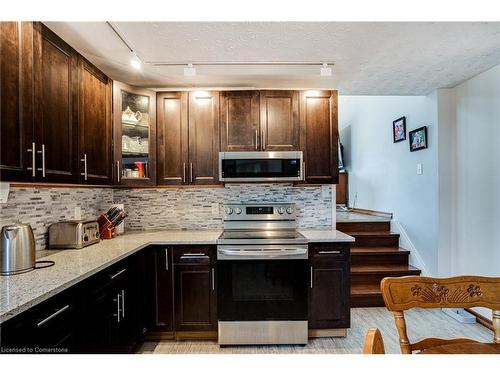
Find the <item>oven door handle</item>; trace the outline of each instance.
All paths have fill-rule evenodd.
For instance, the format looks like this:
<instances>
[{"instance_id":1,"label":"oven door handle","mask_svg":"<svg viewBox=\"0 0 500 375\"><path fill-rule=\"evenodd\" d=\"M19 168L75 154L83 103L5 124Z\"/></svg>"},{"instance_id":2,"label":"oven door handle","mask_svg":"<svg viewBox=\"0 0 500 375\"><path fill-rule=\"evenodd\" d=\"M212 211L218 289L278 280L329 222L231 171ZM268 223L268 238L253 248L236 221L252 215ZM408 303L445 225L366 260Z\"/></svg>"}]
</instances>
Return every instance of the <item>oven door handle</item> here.
<instances>
[{"instance_id":1,"label":"oven door handle","mask_svg":"<svg viewBox=\"0 0 500 375\"><path fill-rule=\"evenodd\" d=\"M232 256L236 258L241 257L251 257L272 258L284 256L284 257L302 255L307 255L308 249L288 250L283 250L285 251L279 250L274 251L272 250L257 251L243 250L233 250L219 249L218 252L223 255Z\"/></svg>"}]
</instances>

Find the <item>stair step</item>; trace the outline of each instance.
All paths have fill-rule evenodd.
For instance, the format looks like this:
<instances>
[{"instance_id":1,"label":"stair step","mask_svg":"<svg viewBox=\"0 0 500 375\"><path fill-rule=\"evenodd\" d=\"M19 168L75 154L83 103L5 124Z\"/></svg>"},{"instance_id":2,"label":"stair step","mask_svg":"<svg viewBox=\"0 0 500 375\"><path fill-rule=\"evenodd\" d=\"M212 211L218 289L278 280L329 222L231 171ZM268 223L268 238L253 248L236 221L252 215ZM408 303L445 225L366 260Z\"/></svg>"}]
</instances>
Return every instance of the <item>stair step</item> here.
<instances>
[{"instance_id":1,"label":"stair step","mask_svg":"<svg viewBox=\"0 0 500 375\"><path fill-rule=\"evenodd\" d=\"M350 306L353 307L384 307L385 305L382 295L380 291L375 289L351 289Z\"/></svg>"},{"instance_id":2,"label":"stair step","mask_svg":"<svg viewBox=\"0 0 500 375\"><path fill-rule=\"evenodd\" d=\"M392 247L399 248L399 239L400 235L396 233L388 232L349 232L348 234L355 237L355 247Z\"/></svg>"},{"instance_id":3,"label":"stair step","mask_svg":"<svg viewBox=\"0 0 500 375\"><path fill-rule=\"evenodd\" d=\"M336 226L338 230L345 232L390 232L390 221L353 221L347 222L337 221Z\"/></svg>"},{"instance_id":4,"label":"stair step","mask_svg":"<svg viewBox=\"0 0 500 375\"><path fill-rule=\"evenodd\" d=\"M410 265L388 265L382 264L380 265L361 265L351 266L351 275L359 274L363 275L370 274L376 275L381 274L385 275L386 274L414 275L419 275L421 271L418 269Z\"/></svg>"},{"instance_id":5,"label":"stair step","mask_svg":"<svg viewBox=\"0 0 500 375\"><path fill-rule=\"evenodd\" d=\"M410 251L398 248L376 247L372 248L368 247L366 248L355 248L351 249L351 263L353 266L364 265L407 265L408 263Z\"/></svg>"}]
</instances>

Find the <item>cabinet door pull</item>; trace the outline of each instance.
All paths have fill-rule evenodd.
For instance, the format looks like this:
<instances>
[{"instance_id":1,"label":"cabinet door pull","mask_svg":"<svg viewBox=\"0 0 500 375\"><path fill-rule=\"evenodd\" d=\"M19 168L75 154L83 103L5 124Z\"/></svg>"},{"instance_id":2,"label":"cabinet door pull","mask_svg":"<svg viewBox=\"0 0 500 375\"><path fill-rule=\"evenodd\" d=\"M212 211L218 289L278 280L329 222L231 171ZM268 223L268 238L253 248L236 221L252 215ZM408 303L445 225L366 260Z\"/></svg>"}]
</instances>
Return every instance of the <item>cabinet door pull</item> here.
<instances>
[{"instance_id":1,"label":"cabinet door pull","mask_svg":"<svg viewBox=\"0 0 500 375\"><path fill-rule=\"evenodd\" d=\"M190 182L193 183L193 163L190 163Z\"/></svg>"},{"instance_id":2,"label":"cabinet door pull","mask_svg":"<svg viewBox=\"0 0 500 375\"><path fill-rule=\"evenodd\" d=\"M258 150L258 131L256 128L255 133L255 150Z\"/></svg>"},{"instance_id":3,"label":"cabinet door pull","mask_svg":"<svg viewBox=\"0 0 500 375\"><path fill-rule=\"evenodd\" d=\"M165 268L167 272L169 269L169 265L168 252L168 248L166 248L165 251Z\"/></svg>"},{"instance_id":4,"label":"cabinet door pull","mask_svg":"<svg viewBox=\"0 0 500 375\"><path fill-rule=\"evenodd\" d=\"M215 282L214 269L212 266L211 273L211 277L212 287L212 291L216 290L215 289Z\"/></svg>"},{"instance_id":5,"label":"cabinet door pull","mask_svg":"<svg viewBox=\"0 0 500 375\"><path fill-rule=\"evenodd\" d=\"M66 305L52 314L46 318L37 323L37 327L40 327L60 314L68 309L69 309L70 305Z\"/></svg>"},{"instance_id":6,"label":"cabinet door pull","mask_svg":"<svg viewBox=\"0 0 500 375\"><path fill-rule=\"evenodd\" d=\"M27 170L31 170L32 172L32 177L35 177L36 173L36 159L35 150L36 146L35 142L32 142L32 147L31 149L27 149L27 152L31 152L32 156L32 165L31 167L27 167Z\"/></svg>"},{"instance_id":7,"label":"cabinet door pull","mask_svg":"<svg viewBox=\"0 0 500 375\"><path fill-rule=\"evenodd\" d=\"M84 163L84 172L80 173L80 175L84 176L84 180L87 181L87 176L88 178L87 171L87 154L84 154L84 156L80 161Z\"/></svg>"},{"instance_id":8,"label":"cabinet door pull","mask_svg":"<svg viewBox=\"0 0 500 375\"><path fill-rule=\"evenodd\" d=\"M321 250L323 251L319 251L318 254L339 254L342 252L339 250Z\"/></svg>"},{"instance_id":9,"label":"cabinet door pull","mask_svg":"<svg viewBox=\"0 0 500 375\"><path fill-rule=\"evenodd\" d=\"M265 150L266 149L265 136L265 132L266 131L262 130L261 137L261 146L262 150Z\"/></svg>"},{"instance_id":10,"label":"cabinet door pull","mask_svg":"<svg viewBox=\"0 0 500 375\"><path fill-rule=\"evenodd\" d=\"M111 281L112 280L114 279L126 271L126 267L125 269L123 269L115 274L110 276Z\"/></svg>"},{"instance_id":11,"label":"cabinet door pull","mask_svg":"<svg viewBox=\"0 0 500 375\"><path fill-rule=\"evenodd\" d=\"M186 163L183 163L183 183L186 183Z\"/></svg>"},{"instance_id":12,"label":"cabinet door pull","mask_svg":"<svg viewBox=\"0 0 500 375\"><path fill-rule=\"evenodd\" d=\"M125 318L125 308L124 299L125 293L123 289L122 288L121 295L121 302L122 318Z\"/></svg>"},{"instance_id":13,"label":"cabinet door pull","mask_svg":"<svg viewBox=\"0 0 500 375\"><path fill-rule=\"evenodd\" d=\"M306 164L304 161L302 164L302 180L305 181L306 181Z\"/></svg>"},{"instance_id":14,"label":"cabinet door pull","mask_svg":"<svg viewBox=\"0 0 500 375\"><path fill-rule=\"evenodd\" d=\"M311 265L310 270L310 287L312 290L313 286L313 268Z\"/></svg>"},{"instance_id":15,"label":"cabinet door pull","mask_svg":"<svg viewBox=\"0 0 500 375\"><path fill-rule=\"evenodd\" d=\"M120 183L121 177L120 165L120 161L116 161L117 177L117 182Z\"/></svg>"},{"instance_id":16,"label":"cabinet door pull","mask_svg":"<svg viewBox=\"0 0 500 375\"><path fill-rule=\"evenodd\" d=\"M117 317L117 322L120 323L120 317L121 319L120 313L121 315L120 306L120 293L117 293L117 298L112 300L117 303L117 310L116 314L113 314L113 316Z\"/></svg>"},{"instance_id":17,"label":"cabinet door pull","mask_svg":"<svg viewBox=\"0 0 500 375\"><path fill-rule=\"evenodd\" d=\"M42 177L46 177L45 174L45 146L46 145L42 144L42 147L41 151L35 151L38 153L42 155L42 168L37 168L38 171L42 171Z\"/></svg>"}]
</instances>

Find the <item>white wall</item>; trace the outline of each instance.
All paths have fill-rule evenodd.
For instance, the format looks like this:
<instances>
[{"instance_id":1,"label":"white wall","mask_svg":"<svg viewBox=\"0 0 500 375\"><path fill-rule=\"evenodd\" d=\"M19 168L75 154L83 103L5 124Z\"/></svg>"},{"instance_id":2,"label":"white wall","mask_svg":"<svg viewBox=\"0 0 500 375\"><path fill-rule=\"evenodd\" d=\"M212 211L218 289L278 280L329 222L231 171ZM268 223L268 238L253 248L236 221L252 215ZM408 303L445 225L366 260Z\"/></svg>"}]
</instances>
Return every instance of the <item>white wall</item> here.
<instances>
[{"instance_id":1,"label":"white wall","mask_svg":"<svg viewBox=\"0 0 500 375\"><path fill-rule=\"evenodd\" d=\"M356 196L356 207L391 212L404 229L425 263L429 272L433 274L437 272L438 221L437 139L436 128L437 120L436 93L428 96L339 96L339 117L340 137L345 149L346 162L349 173L349 198L351 207ZM392 121L406 115L407 131L426 125L428 129L429 149L410 152L408 140L393 144L392 135ZM423 175L416 175L417 163L423 163Z\"/></svg>"},{"instance_id":2,"label":"white wall","mask_svg":"<svg viewBox=\"0 0 500 375\"><path fill-rule=\"evenodd\" d=\"M451 206L452 214L455 218L451 250L448 257L442 256L443 263L439 270L445 272L448 267L455 274L477 274L489 276L500 276L500 64L495 67L474 77L454 88L447 99L453 102L452 114L455 126L456 150L454 174L451 178L455 196Z\"/></svg>"}]
</instances>

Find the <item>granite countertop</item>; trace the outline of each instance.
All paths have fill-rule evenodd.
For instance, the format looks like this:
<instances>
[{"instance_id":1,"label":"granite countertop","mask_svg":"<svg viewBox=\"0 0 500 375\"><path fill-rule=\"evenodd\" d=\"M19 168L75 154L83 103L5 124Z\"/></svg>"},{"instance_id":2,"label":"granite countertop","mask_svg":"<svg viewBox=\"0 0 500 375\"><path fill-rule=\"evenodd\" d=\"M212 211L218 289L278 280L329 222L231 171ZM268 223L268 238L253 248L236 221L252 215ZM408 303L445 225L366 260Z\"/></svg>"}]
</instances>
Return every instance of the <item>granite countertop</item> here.
<instances>
[{"instance_id":1,"label":"granite countertop","mask_svg":"<svg viewBox=\"0 0 500 375\"><path fill-rule=\"evenodd\" d=\"M167 231L141 232L131 232L110 240L105 240L82 249L76 249L55 251L50 255L40 259L55 261L55 265L49 268L36 270L23 274L8 276L0 276L0 323L1 323L89 277L149 245L195 245L210 244L215 245L222 230L183 230ZM332 230L299 230L310 242L353 242L354 238L338 231Z\"/></svg>"}]
</instances>

